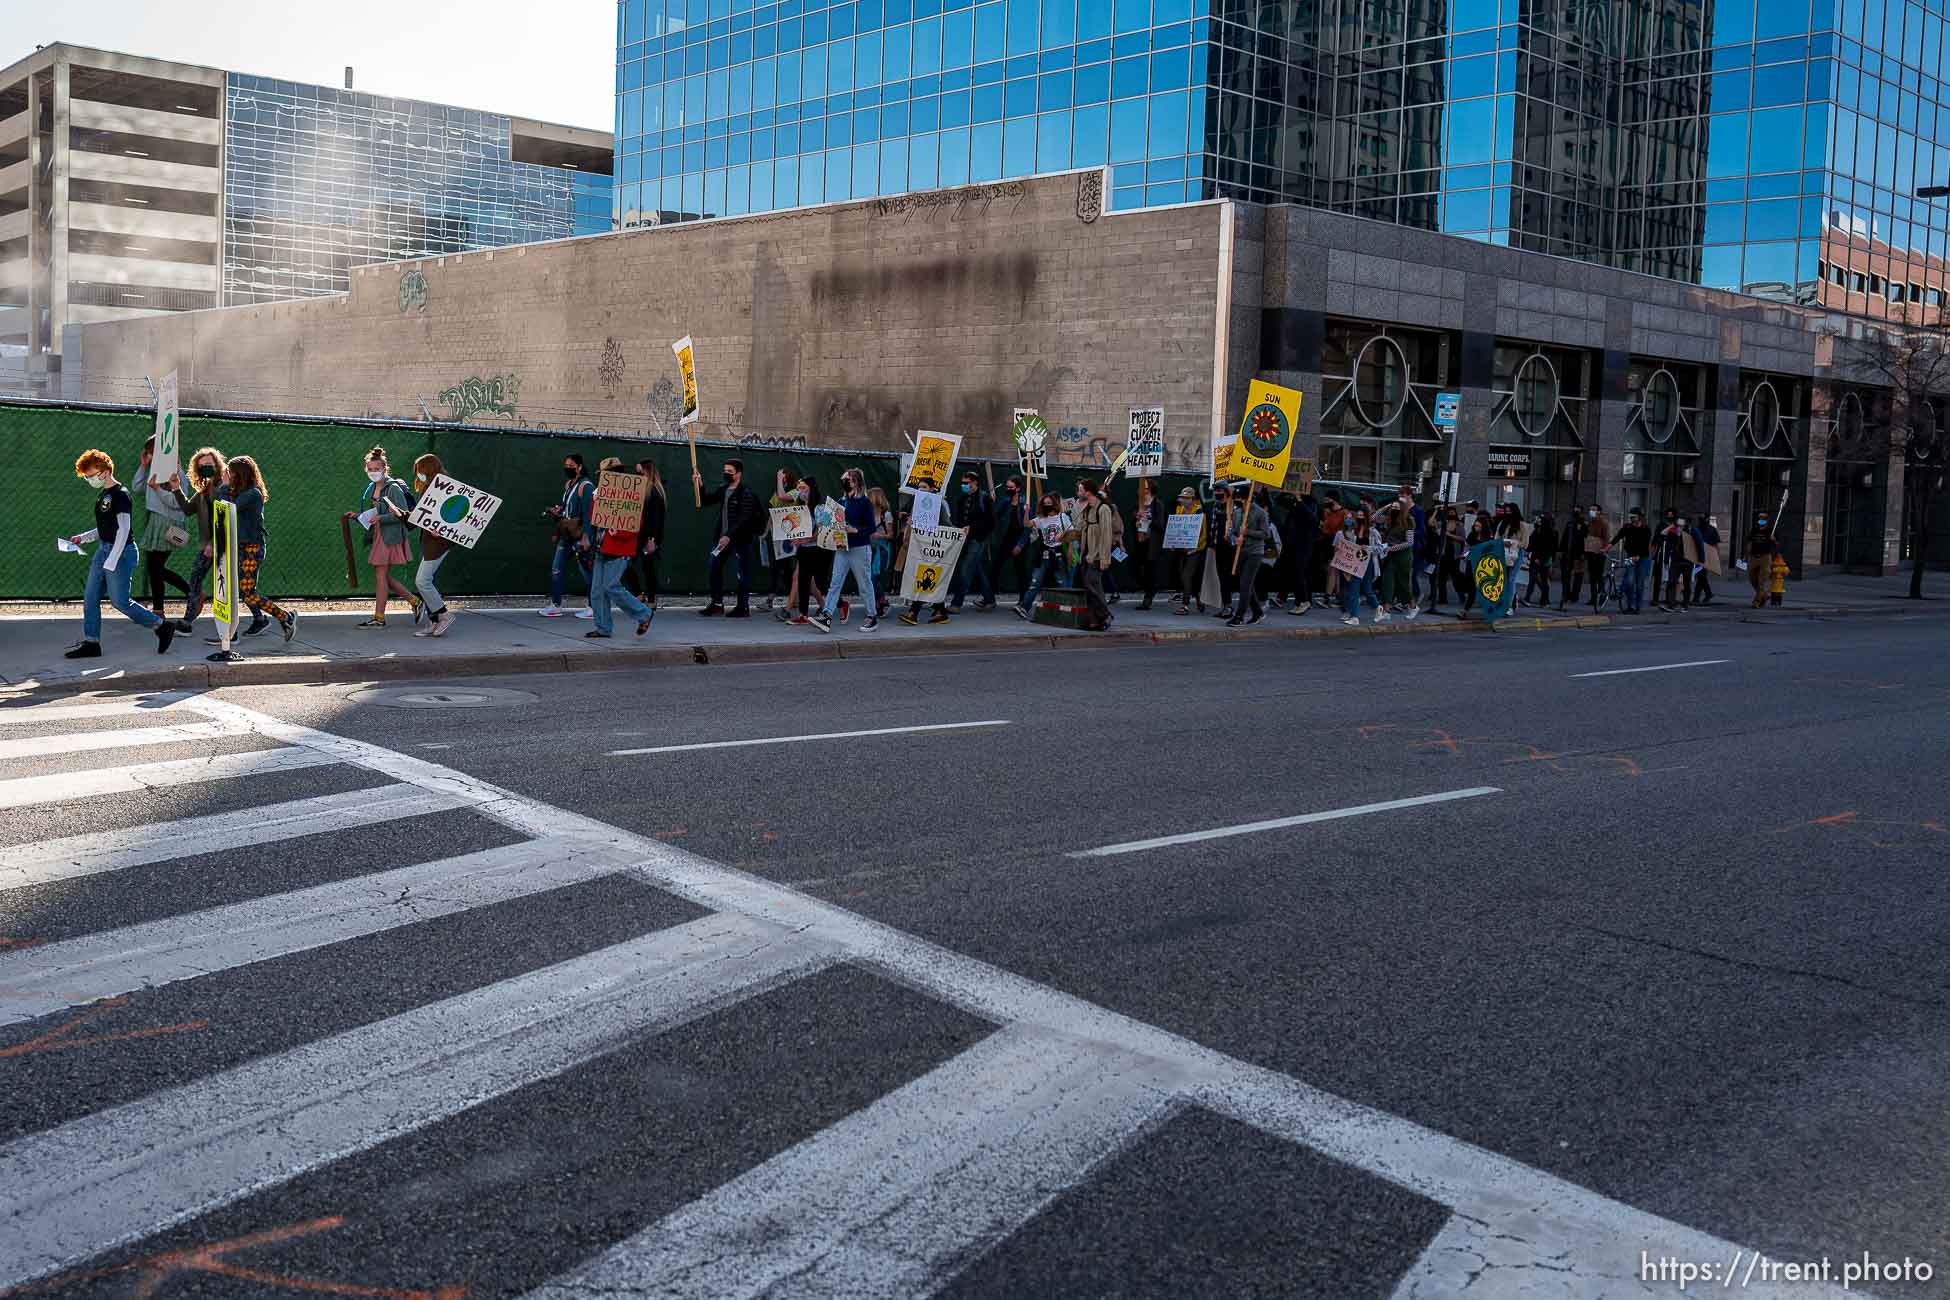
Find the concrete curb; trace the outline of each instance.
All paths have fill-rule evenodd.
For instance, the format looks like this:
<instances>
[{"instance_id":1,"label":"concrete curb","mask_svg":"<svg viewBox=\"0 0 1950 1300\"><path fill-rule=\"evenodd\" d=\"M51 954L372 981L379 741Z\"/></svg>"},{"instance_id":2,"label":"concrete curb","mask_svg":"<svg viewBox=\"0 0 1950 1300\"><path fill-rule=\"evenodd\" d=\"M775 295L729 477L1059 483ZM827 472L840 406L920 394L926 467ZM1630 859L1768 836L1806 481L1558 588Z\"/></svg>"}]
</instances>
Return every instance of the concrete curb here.
<instances>
[{"instance_id":1,"label":"concrete curb","mask_svg":"<svg viewBox=\"0 0 1950 1300\"><path fill-rule=\"evenodd\" d=\"M1017 635L919 637L876 639L810 636L804 641L764 644L728 642L622 649L598 655L554 651L492 652L437 657L290 661L268 656L219 665L200 661L100 678L64 679L0 687L2 693L59 695L99 690L189 690L242 686L415 680L552 673L594 673L663 666L765 664L828 660L859 660L916 655L966 654L1304 641L1337 638L1456 633L1509 633L1611 627L1616 621L1610 616L1546 619L1511 616L1494 629L1481 622L1448 619L1361 626L1300 626L1257 629L1198 628L1063 635L1026 631Z\"/></svg>"}]
</instances>

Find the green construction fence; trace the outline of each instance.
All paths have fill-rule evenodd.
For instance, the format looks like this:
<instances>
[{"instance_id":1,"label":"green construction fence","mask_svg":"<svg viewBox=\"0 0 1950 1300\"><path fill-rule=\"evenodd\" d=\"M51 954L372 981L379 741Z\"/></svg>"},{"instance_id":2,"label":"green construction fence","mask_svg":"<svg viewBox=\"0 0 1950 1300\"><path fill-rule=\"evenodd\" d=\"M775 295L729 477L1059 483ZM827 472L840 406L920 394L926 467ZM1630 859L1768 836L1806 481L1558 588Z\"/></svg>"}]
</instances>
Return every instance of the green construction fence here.
<instances>
[{"instance_id":1,"label":"green construction fence","mask_svg":"<svg viewBox=\"0 0 1950 1300\"><path fill-rule=\"evenodd\" d=\"M255 457L270 490L266 511L267 553L259 588L272 597L343 597L372 590L359 532L353 531L359 586L347 584L340 518L357 507L366 482L363 460L371 445L384 445L396 476L410 478L412 460L428 451L440 456L448 475L504 498L479 546L456 554L440 570L442 592L457 596L534 594L545 590L552 543L542 512L561 498L561 457L580 452L591 469L612 454L628 464L652 454L665 478L671 503L659 580L665 592L704 591L716 509L692 506L689 445L547 431L495 430L434 424L326 420L185 411L181 415L184 456L203 446ZM15 544L0 552L0 600L78 598L85 578L86 559L56 551L55 539L91 529L93 493L73 473L74 460L84 449L99 448L111 455L124 482L132 476L154 423L151 409L0 401L0 442L15 470L8 498L17 527ZM700 443L696 455L707 486L718 482L723 460L740 458L753 489L768 497L778 468L788 466L813 474L824 491L836 492L842 469L856 465L894 500L900 455L897 451L784 450ZM1053 467L1047 485L1068 494L1078 478L1101 473L1085 467ZM1187 483L1205 489L1202 475L1167 474L1156 485L1170 500ZM1112 496L1128 518L1136 502L1137 484L1119 477ZM999 484L1016 469L1014 463L970 461ZM187 574L191 554L186 548L171 567Z\"/></svg>"}]
</instances>

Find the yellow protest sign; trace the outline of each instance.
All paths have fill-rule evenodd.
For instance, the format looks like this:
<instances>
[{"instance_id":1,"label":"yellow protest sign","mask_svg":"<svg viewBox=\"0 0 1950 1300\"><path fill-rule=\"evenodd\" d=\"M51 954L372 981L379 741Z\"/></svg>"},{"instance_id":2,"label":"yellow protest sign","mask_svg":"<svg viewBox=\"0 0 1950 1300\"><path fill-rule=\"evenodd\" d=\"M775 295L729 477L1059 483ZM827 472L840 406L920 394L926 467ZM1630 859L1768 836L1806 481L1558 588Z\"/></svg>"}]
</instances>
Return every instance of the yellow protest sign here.
<instances>
[{"instance_id":1,"label":"yellow protest sign","mask_svg":"<svg viewBox=\"0 0 1950 1300\"><path fill-rule=\"evenodd\" d=\"M679 363L683 392L683 409L679 423L680 427L694 423L699 417L699 405L693 341L688 335L671 345Z\"/></svg>"},{"instance_id":2,"label":"yellow protest sign","mask_svg":"<svg viewBox=\"0 0 1950 1300\"><path fill-rule=\"evenodd\" d=\"M961 438L957 435L919 430L917 434L913 461L903 485L906 491L947 492L952 468L958 455Z\"/></svg>"},{"instance_id":3,"label":"yellow protest sign","mask_svg":"<svg viewBox=\"0 0 1950 1300\"><path fill-rule=\"evenodd\" d=\"M1255 380L1249 388L1247 407L1228 467L1230 476L1280 488L1284 485L1291 457L1302 397L1299 391Z\"/></svg>"},{"instance_id":4,"label":"yellow protest sign","mask_svg":"<svg viewBox=\"0 0 1950 1300\"><path fill-rule=\"evenodd\" d=\"M1234 451L1237 446L1237 439L1228 439L1213 444L1213 478L1215 482L1226 481L1231 478L1231 463Z\"/></svg>"}]
</instances>

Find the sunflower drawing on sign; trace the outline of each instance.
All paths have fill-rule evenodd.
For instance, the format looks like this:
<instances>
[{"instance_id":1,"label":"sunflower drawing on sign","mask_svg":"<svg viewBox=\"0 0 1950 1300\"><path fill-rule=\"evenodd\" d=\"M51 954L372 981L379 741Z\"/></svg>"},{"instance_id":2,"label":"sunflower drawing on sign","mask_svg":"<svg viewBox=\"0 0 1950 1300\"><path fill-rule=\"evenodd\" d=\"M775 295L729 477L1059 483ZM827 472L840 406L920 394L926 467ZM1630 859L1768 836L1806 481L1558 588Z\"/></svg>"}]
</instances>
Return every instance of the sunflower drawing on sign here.
<instances>
[{"instance_id":1,"label":"sunflower drawing on sign","mask_svg":"<svg viewBox=\"0 0 1950 1300\"><path fill-rule=\"evenodd\" d=\"M1287 446L1291 437L1291 428L1283 411L1270 402L1264 402L1254 408L1249 414L1243 433L1246 449L1253 455L1268 459L1276 458Z\"/></svg>"}]
</instances>

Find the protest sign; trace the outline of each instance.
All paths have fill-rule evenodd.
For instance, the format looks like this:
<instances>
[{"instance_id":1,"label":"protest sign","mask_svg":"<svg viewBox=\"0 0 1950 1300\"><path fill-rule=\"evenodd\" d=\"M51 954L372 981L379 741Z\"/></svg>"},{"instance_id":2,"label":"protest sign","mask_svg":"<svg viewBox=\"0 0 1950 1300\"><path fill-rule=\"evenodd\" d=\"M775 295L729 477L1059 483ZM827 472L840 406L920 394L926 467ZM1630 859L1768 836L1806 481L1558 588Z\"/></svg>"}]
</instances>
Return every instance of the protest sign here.
<instances>
[{"instance_id":1,"label":"protest sign","mask_svg":"<svg viewBox=\"0 0 1950 1300\"><path fill-rule=\"evenodd\" d=\"M919 430L912 463L903 479L903 489L907 491L925 490L935 492L946 492L961 443L960 435Z\"/></svg>"},{"instance_id":2,"label":"protest sign","mask_svg":"<svg viewBox=\"0 0 1950 1300\"><path fill-rule=\"evenodd\" d=\"M813 515L815 545L821 549L832 551L845 551L848 547L845 521L844 508L839 502L827 501L814 508Z\"/></svg>"},{"instance_id":3,"label":"protest sign","mask_svg":"<svg viewBox=\"0 0 1950 1300\"><path fill-rule=\"evenodd\" d=\"M501 504L500 498L443 474L438 474L418 499L408 519L409 525L469 549L476 545Z\"/></svg>"},{"instance_id":4,"label":"protest sign","mask_svg":"<svg viewBox=\"0 0 1950 1300\"><path fill-rule=\"evenodd\" d=\"M770 536L772 541L779 543L806 541L814 536L814 524L811 511L804 505L770 509Z\"/></svg>"},{"instance_id":5,"label":"protest sign","mask_svg":"<svg viewBox=\"0 0 1950 1300\"><path fill-rule=\"evenodd\" d=\"M1232 478L1231 463L1234 452L1238 444L1236 437L1216 441L1213 446L1213 469L1212 478L1214 482L1226 482Z\"/></svg>"},{"instance_id":6,"label":"protest sign","mask_svg":"<svg viewBox=\"0 0 1950 1300\"><path fill-rule=\"evenodd\" d=\"M1312 492L1316 469L1314 461L1308 458L1294 457L1289 464L1283 485L1283 490L1298 495L1305 496Z\"/></svg>"},{"instance_id":7,"label":"protest sign","mask_svg":"<svg viewBox=\"0 0 1950 1300\"><path fill-rule=\"evenodd\" d=\"M590 521L592 527L609 531L635 532L640 528L647 483L645 476L615 471L602 471L599 476Z\"/></svg>"},{"instance_id":8,"label":"protest sign","mask_svg":"<svg viewBox=\"0 0 1950 1300\"><path fill-rule=\"evenodd\" d=\"M1012 416L1011 435L1017 447L1019 471L1032 480L1047 476L1047 443L1050 431L1049 425L1036 410L1028 408L1014 408Z\"/></svg>"},{"instance_id":9,"label":"protest sign","mask_svg":"<svg viewBox=\"0 0 1950 1300\"><path fill-rule=\"evenodd\" d=\"M944 504L944 497L937 492L915 492L915 499L911 515L911 522L914 527L931 529L939 526Z\"/></svg>"},{"instance_id":10,"label":"protest sign","mask_svg":"<svg viewBox=\"0 0 1950 1300\"><path fill-rule=\"evenodd\" d=\"M154 432L154 446L149 473L152 481L159 484L180 473L179 372L171 371L163 380L158 390Z\"/></svg>"},{"instance_id":11,"label":"protest sign","mask_svg":"<svg viewBox=\"0 0 1950 1300\"><path fill-rule=\"evenodd\" d=\"M963 546L964 536L961 529L954 527L926 529L915 527L910 529L906 556L901 578L900 599L939 604L944 598Z\"/></svg>"},{"instance_id":12,"label":"protest sign","mask_svg":"<svg viewBox=\"0 0 1950 1300\"><path fill-rule=\"evenodd\" d=\"M694 347L692 337L687 335L671 345L679 363L683 396L683 407L679 422L680 427L692 424L699 419L699 400L695 366Z\"/></svg>"},{"instance_id":13,"label":"protest sign","mask_svg":"<svg viewBox=\"0 0 1950 1300\"><path fill-rule=\"evenodd\" d=\"M1284 486L1291 457L1302 396L1298 391L1254 379L1249 388L1247 406L1236 445L1229 458L1228 467L1230 476L1278 489Z\"/></svg>"},{"instance_id":14,"label":"protest sign","mask_svg":"<svg viewBox=\"0 0 1950 1300\"><path fill-rule=\"evenodd\" d=\"M1128 477L1135 479L1161 476L1164 456L1164 408L1130 408L1127 441L1128 458L1125 471Z\"/></svg>"},{"instance_id":15,"label":"protest sign","mask_svg":"<svg viewBox=\"0 0 1950 1300\"><path fill-rule=\"evenodd\" d=\"M1167 517L1163 547L1168 550L1196 550L1202 541L1205 518L1203 511L1193 513L1181 514L1175 513Z\"/></svg>"},{"instance_id":16,"label":"protest sign","mask_svg":"<svg viewBox=\"0 0 1950 1300\"><path fill-rule=\"evenodd\" d=\"M1331 568L1357 579L1366 574L1370 563L1371 547L1357 544L1349 535L1344 532L1336 536L1334 552L1331 562Z\"/></svg>"}]
</instances>

